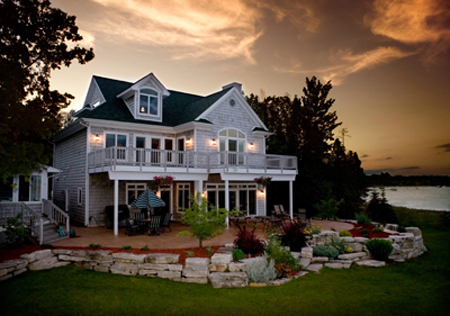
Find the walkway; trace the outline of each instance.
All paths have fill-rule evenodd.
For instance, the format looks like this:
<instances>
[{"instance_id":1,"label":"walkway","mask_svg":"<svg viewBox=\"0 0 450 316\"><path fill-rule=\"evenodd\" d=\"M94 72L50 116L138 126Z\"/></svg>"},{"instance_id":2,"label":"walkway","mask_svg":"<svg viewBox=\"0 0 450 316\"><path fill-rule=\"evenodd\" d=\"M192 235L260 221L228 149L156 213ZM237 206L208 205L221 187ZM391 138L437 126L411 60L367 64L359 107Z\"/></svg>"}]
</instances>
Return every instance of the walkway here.
<instances>
[{"instance_id":1,"label":"walkway","mask_svg":"<svg viewBox=\"0 0 450 316\"><path fill-rule=\"evenodd\" d=\"M176 235L182 231L189 230L188 226L176 222L171 224L172 232L167 232L159 236L149 236L145 235L131 236L125 235L125 228L119 228L119 235L114 236L112 230L101 227L70 227L76 231L77 237L63 240L52 243L55 246L68 246L86 247L90 244L99 244L104 247L112 247L121 248L124 246L130 246L135 249L139 249L147 245L151 249L182 249L198 247L198 240L189 236L177 237ZM223 245L227 243L231 243L236 239L237 229L233 224L229 229L224 229L223 234L203 243L203 247ZM334 230L338 231L345 230L349 230L353 228L352 224L336 221L311 220L312 225L321 225L324 230ZM260 238L265 239L265 234L260 223L255 232ZM252 228L253 224L249 224L247 228Z\"/></svg>"}]
</instances>

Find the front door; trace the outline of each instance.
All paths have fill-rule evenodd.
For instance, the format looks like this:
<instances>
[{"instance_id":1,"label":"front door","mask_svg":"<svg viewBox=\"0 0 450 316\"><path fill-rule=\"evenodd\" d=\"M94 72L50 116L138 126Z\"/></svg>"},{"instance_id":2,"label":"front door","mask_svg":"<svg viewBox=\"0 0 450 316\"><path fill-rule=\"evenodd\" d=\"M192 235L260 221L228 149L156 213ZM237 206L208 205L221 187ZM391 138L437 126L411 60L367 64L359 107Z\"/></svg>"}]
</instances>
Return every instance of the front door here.
<instances>
[{"instance_id":1,"label":"front door","mask_svg":"<svg viewBox=\"0 0 450 316\"><path fill-rule=\"evenodd\" d=\"M172 213L172 192L171 187L164 187L162 188L161 189L161 199L165 202L165 206L161 208L161 214L163 214L168 213L166 212Z\"/></svg>"}]
</instances>

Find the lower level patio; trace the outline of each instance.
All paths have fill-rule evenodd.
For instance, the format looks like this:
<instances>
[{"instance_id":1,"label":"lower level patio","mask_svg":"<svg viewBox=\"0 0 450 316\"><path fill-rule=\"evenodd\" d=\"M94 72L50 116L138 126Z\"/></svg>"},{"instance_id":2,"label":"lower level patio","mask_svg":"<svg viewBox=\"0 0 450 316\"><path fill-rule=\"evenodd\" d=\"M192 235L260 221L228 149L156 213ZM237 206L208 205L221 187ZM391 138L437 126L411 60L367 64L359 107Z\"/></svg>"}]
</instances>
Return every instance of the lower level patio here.
<instances>
[{"instance_id":1,"label":"lower level patio","mask_svg":"<svg viewBox=\"0 0 450 316\"><path fill-rule=\"evenodd\" d=\"M131 236L125 235L125 228L120 228L117 236L111 234L111 230L103 227L71 227L76 233L76 237L59 241L51 244L58 247L87 247L91 244L99 244L103 247L108 247L121 248L124 246L130 246L134 249L139 249L146 246L150 249L186 249L198 247L198 240L189 236L177 237L177 234L182 231L189 230L189 226L184 225L178 222L172 222L171 227L172 231L170 232L166 229L165 233L160 235L154 236L143 235ZM223 234L216 237L214 239L203 242L203 247L215 246L219 246L231 243L236 239L238 229L235 225L231 225L230 228L223 230ZM321 226L323 230L332 230L339 231L352 229L353 225L345 222L337 221L318 220L312 219L311 224ZM261 223L259 223L255 232L259 238L265 239L265 232ZM254 227L254 223L248 223L247 227L251 229ZM246 225L242 222L241 225Z\"/></svg>"}]
</instances>

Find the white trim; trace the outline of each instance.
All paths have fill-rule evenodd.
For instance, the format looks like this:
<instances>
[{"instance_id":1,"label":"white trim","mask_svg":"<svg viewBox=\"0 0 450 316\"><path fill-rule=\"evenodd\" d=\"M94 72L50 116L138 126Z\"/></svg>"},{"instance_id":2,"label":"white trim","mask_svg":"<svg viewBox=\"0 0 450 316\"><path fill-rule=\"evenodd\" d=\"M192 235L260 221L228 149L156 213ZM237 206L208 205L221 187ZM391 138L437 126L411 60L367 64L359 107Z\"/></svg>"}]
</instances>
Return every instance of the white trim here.
<instances>
[{"instance_id":1,"label":"white trim","mask_svg":"<svg viewBox=\"0 0 450 316\"><path fill-rule=\"evenodd\" d=\"M93 76L89 85L88 92L86 95L85 100L84 100L82 109L81 109L74 114L77 114L84 109L87 108L93 109L94 108L92 104L89 104L89 107L86 106L88 105L87 102L88 96L90 95L89 93L91 90L91 88L94 89L98 90L100 93L101 98L100 103L96 106L98 106L106 102L106 100L100 88L99 87L97 82Z\"/></svg>"},{"instance_id":2,"label":"white trim","mask_svg":"<svg viewBox=\"0 0 450 316\"><path fill-rule=\"evenodd\" d=\"M158 88L158 90L162 91L162 95L164 96L168 96L171 94L170 93L165 87L157 78L153 73L149 73L134 83L131 83L130 82L131 86L117 95L116 96L117 98L121 98L122 96L127 94L128 92L133 90L134 91L139 90L143 84L147 84L148 81L149 81ZM147 82L144 83L145 80L148 80Z\"/></svg>"}]
</instances>

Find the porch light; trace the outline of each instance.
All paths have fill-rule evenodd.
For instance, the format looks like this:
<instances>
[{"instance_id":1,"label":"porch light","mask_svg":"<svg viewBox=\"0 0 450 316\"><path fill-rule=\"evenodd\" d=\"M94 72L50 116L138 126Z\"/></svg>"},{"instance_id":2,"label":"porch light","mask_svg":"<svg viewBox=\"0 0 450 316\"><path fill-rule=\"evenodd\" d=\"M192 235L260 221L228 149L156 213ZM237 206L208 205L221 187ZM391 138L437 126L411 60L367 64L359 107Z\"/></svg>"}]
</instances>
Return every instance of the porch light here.
<instances>
[{"instance_id":1,"label":"porch light","mask_svg":"<svg viewBox=\"0 0 450 316\"><path fill-rule=\"evenodd\" d=\"M98 142L99 142L100 138L99 134L97 133L94 138L95 141Z\"/></svg>"},{"instance_id":2,"label":"porch light","mask_svg":"<svg viewBox=\"0 0 450 316\"><path fill-rule=\"evenodd\" d=\"M216 144L216 139L212 139L212 145L215 146Z\"/></svg>"},{"instance_id":3,"label":"porch light","mask_svg":"<svg viewBox=\"0 0 450 316\"><path fill-rule=\"evenodd\" d=\"M254 147L254 143L249 143L250 148L253 149Z\"/></svg>"},{"instance_id":4,"label":"porch light","mask_svg":"<svg viewBox=\"0 0 450 316\"><path fill-rule=\"evenodd\" d=\"M191 142L191 138L189 137L186 138L186 143L190 143Z\"/></svg>"}]
</instances>

